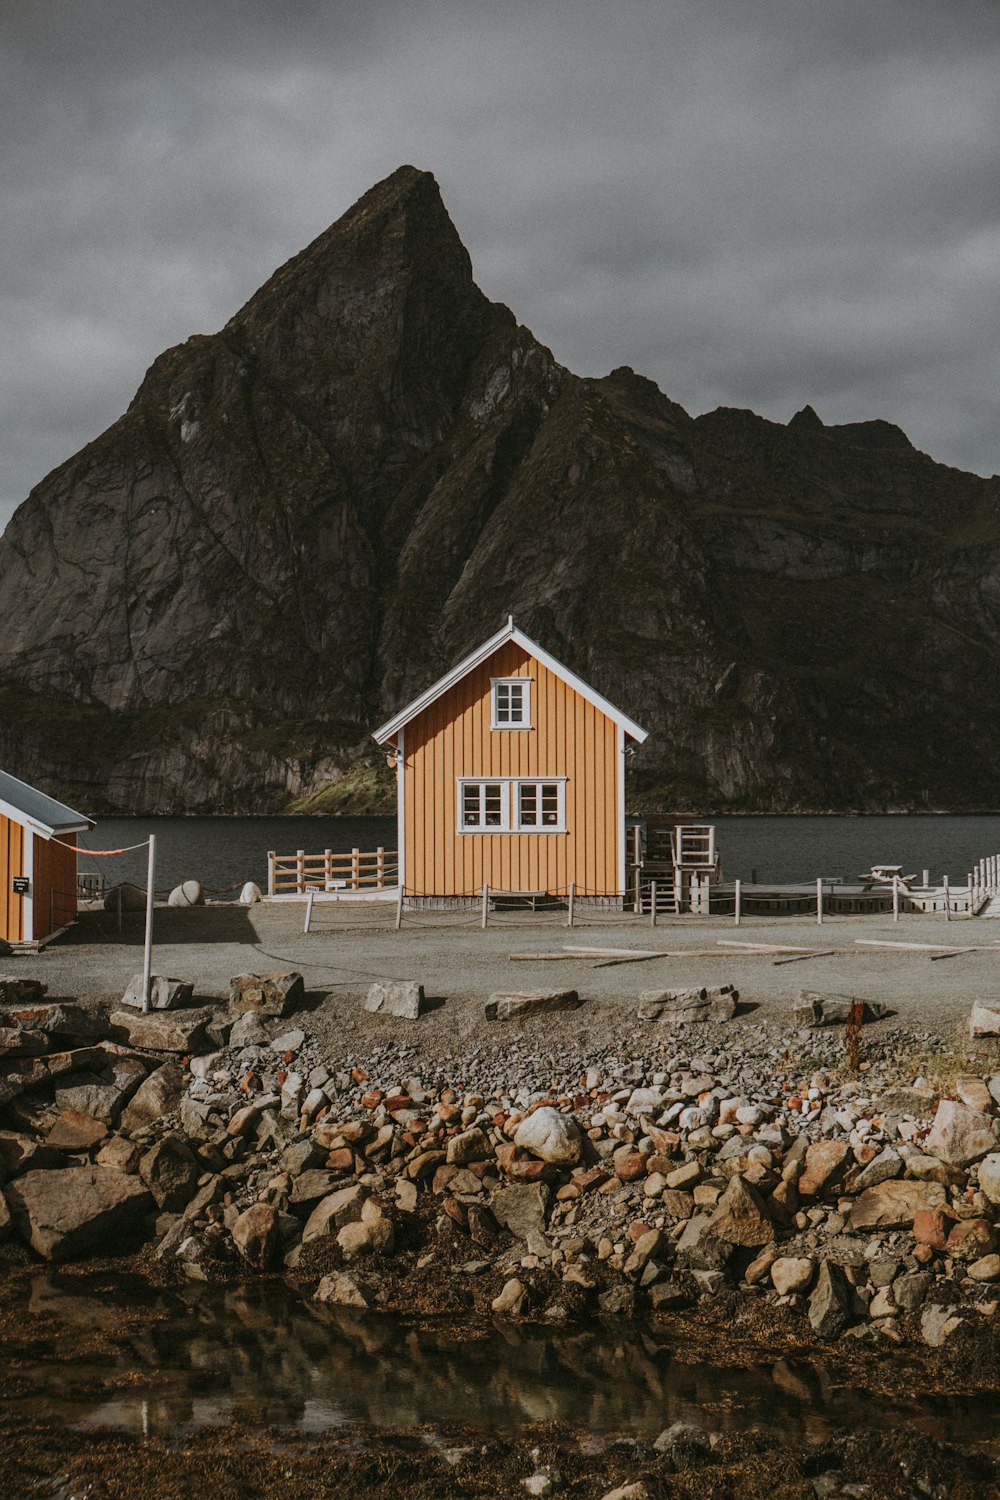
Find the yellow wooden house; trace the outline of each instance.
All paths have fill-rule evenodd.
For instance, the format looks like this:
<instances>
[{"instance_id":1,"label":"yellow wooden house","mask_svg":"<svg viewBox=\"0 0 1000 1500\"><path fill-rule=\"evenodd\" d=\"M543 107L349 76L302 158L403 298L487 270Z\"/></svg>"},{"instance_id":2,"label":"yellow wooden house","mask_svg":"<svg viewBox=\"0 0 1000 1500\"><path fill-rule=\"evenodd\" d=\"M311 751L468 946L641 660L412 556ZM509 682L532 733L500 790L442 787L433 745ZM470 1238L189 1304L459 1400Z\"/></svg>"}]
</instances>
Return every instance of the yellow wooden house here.
<instances>
[{"instance_id":1,"label":"yellow wooden house","mask_svg":"<svg viewBox=\"0 0 1000 1500\"><path fill-rule=\"evenodd\" d=\"M92 820L6 772L0 771L0 940L28 949L37 947L76 918L77 913L77 855L71 847L78 834L94 826Z\"/></svg>"},{"instance_id":2,"label":"yellow wooden house","mask_svg":"<svg viewBox=\"0 0 1000 1500\"><path fill-rule=\"evenodd\" d=\"M508 624L375 732L377 743L394 749L397 776L399 876L406 902L478 897L487 885L491 892L566 897L572 884L577 900L618 903L626 891L625 764L627 742L643 743L647 733L507 619Z\"/></svg>"}]
</instances>

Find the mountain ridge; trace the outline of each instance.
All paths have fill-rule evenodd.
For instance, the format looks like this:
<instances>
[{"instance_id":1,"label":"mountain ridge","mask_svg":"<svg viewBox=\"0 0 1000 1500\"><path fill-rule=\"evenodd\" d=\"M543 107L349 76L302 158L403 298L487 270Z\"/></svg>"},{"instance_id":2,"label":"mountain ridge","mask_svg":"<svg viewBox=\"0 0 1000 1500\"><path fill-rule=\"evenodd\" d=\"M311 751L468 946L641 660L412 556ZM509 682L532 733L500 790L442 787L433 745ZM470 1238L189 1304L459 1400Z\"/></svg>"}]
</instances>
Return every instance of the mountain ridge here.
<instances>
[{"instance_id":1,"label":"mountain ridge","mask_svg":"<svg viewBox=\"0 0 1000 1500\"><path fill-rule=\"evenodd\" d=\"M884 420L829 426L807 405L785 425L730 407L694 417L627 365L597 379L574 376L505 307L484 297L432 174L402 166L272 274L216 334L194 336L155 359L123 417L39 483L0 538L0 764L98 812L275 811L294 804L370 811L388 805L392 792L368 738L371 729L495 629L507 614L652 732L633 763L629 801L640 808L774 811L997 806L1000 783L992 752L1000 690L1000 483L938 465Z\"/></svg>"}]
</instances>

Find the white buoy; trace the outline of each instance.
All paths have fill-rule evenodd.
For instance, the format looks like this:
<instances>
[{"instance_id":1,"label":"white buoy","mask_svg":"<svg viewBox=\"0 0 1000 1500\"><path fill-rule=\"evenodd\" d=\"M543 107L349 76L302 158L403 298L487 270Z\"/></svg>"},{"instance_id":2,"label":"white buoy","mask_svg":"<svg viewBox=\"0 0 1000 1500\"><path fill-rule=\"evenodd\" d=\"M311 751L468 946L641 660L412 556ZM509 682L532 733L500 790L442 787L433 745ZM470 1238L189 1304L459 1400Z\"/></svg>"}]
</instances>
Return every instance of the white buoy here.
<instances>
[{"instance_id":1,"label":"white buoy","mask_svg":"<svg viewBox=\"0 0 1000 1500\"><path fill-rule=\"evenodd\" d=\"M258 886L253 881L248 881L242 887L239 898L239 904L246 906L252 905L262 900L262 894Z\"/></svg>"}]
</instances>

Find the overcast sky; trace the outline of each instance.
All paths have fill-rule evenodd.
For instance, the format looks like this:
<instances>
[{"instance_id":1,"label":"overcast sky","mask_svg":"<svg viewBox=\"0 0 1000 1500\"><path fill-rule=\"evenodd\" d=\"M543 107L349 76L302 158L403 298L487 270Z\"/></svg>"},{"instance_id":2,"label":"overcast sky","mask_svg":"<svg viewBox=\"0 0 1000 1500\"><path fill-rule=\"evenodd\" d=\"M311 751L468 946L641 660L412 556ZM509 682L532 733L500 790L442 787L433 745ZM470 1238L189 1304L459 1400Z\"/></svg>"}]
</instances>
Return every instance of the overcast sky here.
<instances>
[{"instance_id":1,"label":"overcast sky","mask_svg":"<svg viewBox=\"0 0 1000 1500\"><path fill-rule=\"evenodd\" d=\"M784 421L808 401L828 423L886 417L938 460L988 475L1000 469L998 310L1000 306L1000 5L984 0L450 0L7 0L0 11L0 527L34 484L122 413L152 360L165 347L220 327L272 271L403 161L434 171L485 293L504 302L575 372L596 375L629 363L694 413L726 403Z\"/></svg>"}]
</instances>

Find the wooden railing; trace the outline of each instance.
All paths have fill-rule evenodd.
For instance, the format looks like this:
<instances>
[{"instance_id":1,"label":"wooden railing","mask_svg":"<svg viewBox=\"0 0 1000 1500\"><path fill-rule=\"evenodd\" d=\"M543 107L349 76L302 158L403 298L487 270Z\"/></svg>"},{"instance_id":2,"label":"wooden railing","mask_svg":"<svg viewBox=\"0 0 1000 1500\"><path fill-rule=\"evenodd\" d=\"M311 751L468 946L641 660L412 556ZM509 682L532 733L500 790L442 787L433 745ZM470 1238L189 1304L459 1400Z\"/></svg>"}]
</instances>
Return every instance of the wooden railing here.
<instances>
[{"instance_id":1,"label":"wooden railing","mask_svg":"<svg viewBox=\"0 0 1000 1500\"><path fill-rule=\"evenodd\" d=\"M306 894L310 891L331 893L393 887L398 883L398 853L380 847L369 853L355 848L348 852L336 853L328 849L318 854L307 854L302 849L291 855L280 855L272 851L268 853L268 896Z\"/></svg>"}]
</instances>

